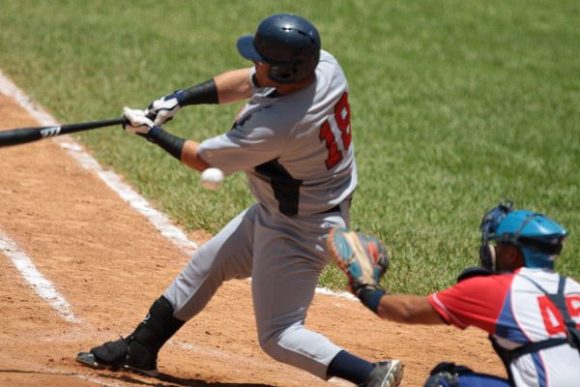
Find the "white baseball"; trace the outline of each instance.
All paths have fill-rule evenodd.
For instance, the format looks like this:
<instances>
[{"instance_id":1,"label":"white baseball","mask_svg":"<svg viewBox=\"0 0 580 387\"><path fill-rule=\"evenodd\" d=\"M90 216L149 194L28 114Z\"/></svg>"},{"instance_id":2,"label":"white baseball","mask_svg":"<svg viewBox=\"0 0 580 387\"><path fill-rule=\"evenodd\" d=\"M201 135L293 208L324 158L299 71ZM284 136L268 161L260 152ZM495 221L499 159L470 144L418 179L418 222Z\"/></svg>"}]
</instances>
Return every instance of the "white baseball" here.
<instances>
[{"instance_id":1,"label":"white baseball","mask_svg":"<svg viewBox=\"0 0 580 387\"><path fill-rule=\"evenodd\" d=\"M221 185L223 181L224 177L224 173L220 169L216 168L207 168L202 172L201 177L201 183L204 188L214 190L218 189Z\"/></svg>"}]
</instances>

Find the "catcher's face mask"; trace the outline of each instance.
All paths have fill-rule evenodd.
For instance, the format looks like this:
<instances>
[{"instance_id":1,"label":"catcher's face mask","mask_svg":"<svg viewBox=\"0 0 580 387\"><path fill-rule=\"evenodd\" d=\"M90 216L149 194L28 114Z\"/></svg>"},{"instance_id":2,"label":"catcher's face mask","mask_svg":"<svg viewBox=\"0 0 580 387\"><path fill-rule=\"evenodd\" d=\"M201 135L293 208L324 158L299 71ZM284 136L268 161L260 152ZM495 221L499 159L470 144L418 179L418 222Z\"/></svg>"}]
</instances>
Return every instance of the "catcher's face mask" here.
<instances>
[{"instance_id":1,"label":"catcher's face mask","mask_svg":"<svg viewBox=\"0 0 580 387\"><path fill-rule=\"evenodd\" d=\"M526 267L552 269L556 258L560 254L567 232L560 224L540 213L527 210L512 210L512 202L505 204L501 204L487 213L482 220L481 227L482 237L480 251L480 259L482 267L497 271L498 250L491 243L507 244L515 246L522 256Z\"/></svg>"},{"instance_id":2,"label":"catcher's face mask","mask_svg":"<svg viewBox=\"0 0 580 387\"><path fill-rule=\"evenodd\" d=\"M495 247L489 243L495 240L495 233L499 225L506 215L512 211L513 203L508 202L504 204L500 204L485 214L481 222L480 227L482 233L481 242L479 253L480 257L480 265L485 268L496 272L496 258Z\"/></svg>"}]
</instances>

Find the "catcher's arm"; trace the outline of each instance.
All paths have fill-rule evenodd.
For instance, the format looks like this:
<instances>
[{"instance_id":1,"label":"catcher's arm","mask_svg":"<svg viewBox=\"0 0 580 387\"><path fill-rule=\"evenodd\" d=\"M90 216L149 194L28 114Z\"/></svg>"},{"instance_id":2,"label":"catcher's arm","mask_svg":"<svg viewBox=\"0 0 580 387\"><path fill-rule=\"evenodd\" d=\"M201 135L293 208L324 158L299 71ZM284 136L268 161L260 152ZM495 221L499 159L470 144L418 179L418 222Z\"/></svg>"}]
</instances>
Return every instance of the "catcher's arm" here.
<instances>
[{"instance_id":1,"label":"catcher's arm","mask_svg":"<svg viewBox=\"0 0 580 387\"><path fill-rule=\"evenodd\" d=\"M429 302L428 297L411 295L384 295L380 300L376 313L379 317L400 323L411 324L441 324L445 323Z\"/></svg>"}]
</instances>

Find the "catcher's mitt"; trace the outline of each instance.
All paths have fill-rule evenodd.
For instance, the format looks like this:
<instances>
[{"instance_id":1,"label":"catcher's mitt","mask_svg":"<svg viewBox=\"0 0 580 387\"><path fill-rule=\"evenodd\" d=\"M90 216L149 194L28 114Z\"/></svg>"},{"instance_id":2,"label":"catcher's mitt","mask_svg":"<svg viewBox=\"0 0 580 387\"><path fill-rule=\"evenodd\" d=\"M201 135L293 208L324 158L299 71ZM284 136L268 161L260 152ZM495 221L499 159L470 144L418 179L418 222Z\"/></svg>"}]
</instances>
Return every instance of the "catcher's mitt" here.
<instances>
[{"instance_id":1,"label":"catcher's mitt","mask_svg":"<svg viewBox=\"0 0 580 387\"><path fill-rule=\"evenodd\" d=\"M378 289L380 280L387 270L389 265L389 260L387 250L380 240L375 237L359 232L353 231L343 228L333 228L330 232L327 241L327 246L331 257L348 278L351 292L358 296L363 289Z\"/></svg>"}]
</instances>

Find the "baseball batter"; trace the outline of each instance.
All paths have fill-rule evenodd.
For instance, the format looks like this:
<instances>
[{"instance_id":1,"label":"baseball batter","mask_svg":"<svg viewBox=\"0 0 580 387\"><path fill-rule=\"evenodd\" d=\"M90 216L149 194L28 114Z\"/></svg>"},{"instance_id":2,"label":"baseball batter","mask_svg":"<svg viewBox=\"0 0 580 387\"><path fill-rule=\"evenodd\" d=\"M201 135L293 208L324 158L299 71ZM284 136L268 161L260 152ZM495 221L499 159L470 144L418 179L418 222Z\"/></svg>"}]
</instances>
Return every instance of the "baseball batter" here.
<instances>
[{"instance_id":1,"label":"baseball batter","mask_svg":"<svg viewBox=\"0 0 580 387\"><path fill-rule=\"evenodd\" d=\"M139 134L160 146L185 164L199 171L212 167L221 169L226 175L242 170L246 175L256 203L243 211L197 251L187 265L152 306L146 319L126 338L106 343L79 354L77 361L95 367L128 368L152 375L156 374L158 350L184 323L201 312L224 281L251 277L252 294L260 347L274 359L303 369L321 378L339 377L364 386L395 386L402 378L402 365L396 360L372 363L351 354L320 334L304 328L304 323L321 271L328 262L326 239L329 229L334 226L348 227L350 202L357 184L357 177L352 138L348 86L343 72L335 57L321 49L319 33L309 21L295 15L279 14L263 19L254 35L241 36L236 44L240 54L254 63L253 68L228 71L206 82L153 101L145 111L125 108L124 117L129 121L126 130ZM200 143L175 137L158 126L169 120L182 106L205 103L227 103L248 99L229 132Z\"/></svg>"}]
</instances>

